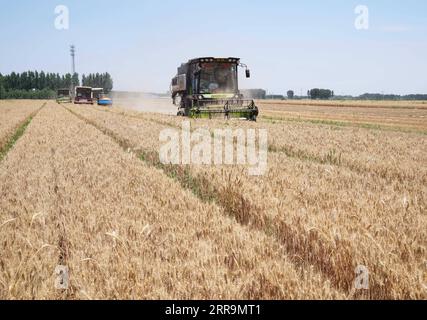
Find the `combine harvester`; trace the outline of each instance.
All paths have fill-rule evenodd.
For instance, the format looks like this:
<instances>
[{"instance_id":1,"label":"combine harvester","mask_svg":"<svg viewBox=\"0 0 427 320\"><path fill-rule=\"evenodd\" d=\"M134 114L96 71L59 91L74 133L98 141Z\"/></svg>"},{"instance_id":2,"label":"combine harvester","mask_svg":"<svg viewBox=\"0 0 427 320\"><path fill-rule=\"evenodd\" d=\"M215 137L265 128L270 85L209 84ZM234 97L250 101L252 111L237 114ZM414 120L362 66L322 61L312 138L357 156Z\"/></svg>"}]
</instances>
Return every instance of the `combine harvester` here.
<instances>
[{"instance_id":1,"label":"combine harvester","mask_svg":"<svg viewBox=\"0 0 427 320\"><path fill-rule=\"evenodd\" d=\"M75 93L74 104L93 104L92 88L90 87L85 87L81 86L75 88Z\"/></svg>"},{"instance_id":2,"label":"combine harvester","mask_svg":"<svg viewBox=\"0 0 427 320\"><path fill-rule=\"evenodd\" d=\"M111 98L110 98L105 94L100 94L99 98L98 96L97 104L100 106L106 106L111 107L113 104L113 102Z\"/></svg>"},{"instance_id":3,"label":"combine harvester","mask_svg":"<svg viewBox=\"0 0 427 320\"><path fill-rule=\"evenodd\" d=\"M96 100L98 105L101 106L112 106L113 102L111 98L110 98L104 93L104 89L102 88L92 88L92 96L93 100Z\"/></svg>"},{"instance_id":4,"label":"combine harvester","mask_svg":"<svg viewBox=\"0 0 427 320\"><path fill-rule=\"evenodd\" d=\"M69 89L59 89L57 92L57 97L56 99L57 103L72 103L72 98Z\"/></svg>"},{"instance_id":5,"label":"combine harvester","mask_svg":"<svg viewBox=\"0 0 427 320\"><path fill-rule=\"evenodd\" d=\"M259 111L253 100L244 100L238 89L238 66L242 67L246 69L246 77L250 79L250 72L245 64L240 63L240 58L198 58L189 61L183 64L179 67L177 76L173 78L171 87L173 103L178 107L178 116L184 116L194 118L205 118L210 119L219 117L223 117L227 119L234 118L244 119L252 121L256 121Z\"/></svg>"}]
</instances>

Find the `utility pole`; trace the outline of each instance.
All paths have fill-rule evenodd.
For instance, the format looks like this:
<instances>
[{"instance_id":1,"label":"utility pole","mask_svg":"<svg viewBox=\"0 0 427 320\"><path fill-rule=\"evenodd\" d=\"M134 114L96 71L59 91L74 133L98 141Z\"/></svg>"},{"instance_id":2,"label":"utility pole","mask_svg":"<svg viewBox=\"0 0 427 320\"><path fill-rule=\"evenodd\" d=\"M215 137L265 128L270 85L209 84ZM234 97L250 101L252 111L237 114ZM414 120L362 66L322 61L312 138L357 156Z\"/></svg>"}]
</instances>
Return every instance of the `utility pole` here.
<instances>
[{"instance_id":1,"label":"utility pole","mask_svg":"<svg viewBox=\"0 0 427 320\"><path fill-rule=\"evenodd\" d=\"M75 69L75 46L73 45L70 46L70 50L72 61L72 87L71 91L73 96L74 96L75 89L74 76L76 72Z\"/></svg>"},{"instance_id":2,"label":"utility pole","mask_svg":"<svg viewBox=\"0 0 427 320\"><path fill-rule=\"evenodd\" d=\"M75 46L73 45L71 45L70 50L71 55L72 59L72 75L76 74L75 73Z\"/></svg>"}]
</instances>

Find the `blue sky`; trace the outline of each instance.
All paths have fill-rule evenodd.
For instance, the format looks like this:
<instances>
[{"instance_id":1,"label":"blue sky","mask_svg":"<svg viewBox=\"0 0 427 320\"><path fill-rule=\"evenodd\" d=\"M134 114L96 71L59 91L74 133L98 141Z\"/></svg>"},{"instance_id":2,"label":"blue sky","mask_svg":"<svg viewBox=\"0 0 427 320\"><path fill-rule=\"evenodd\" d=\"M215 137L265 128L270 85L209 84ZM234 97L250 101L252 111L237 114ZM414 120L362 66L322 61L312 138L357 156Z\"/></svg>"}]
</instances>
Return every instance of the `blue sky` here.
<instances>
[{"instance_id":1,"label":"blue sky","mask_svg":"<svg viewBox=\"0 0 427 320\"><path fill-rule=\"evenodd\" d=\"M179 63L198 56L238 56L251 68L253 78L240 80L241 88L264 88L273 93L284 93L291 88L298 94L314 87L333 88L337 94L361 94L366 92L405 93L427 93L427 1L347 0L303 0L299 1L253 0L180 1L128 0L117 1L109 0L40 1L30 0L10 1L0 0L0 73L33 69L63 73L70 72L69 44L75 44L77 48L77 72L84 73L109 71L115 79L115 90L147 91L166 92ZM55 15L54 10L57 5L66 5L70 12L70 30L58 30L54 27ZM354 11L357 5L366 5L369 9L369 30L356 30L354 23L357 16Z\"/></svg>"}]
</instances>

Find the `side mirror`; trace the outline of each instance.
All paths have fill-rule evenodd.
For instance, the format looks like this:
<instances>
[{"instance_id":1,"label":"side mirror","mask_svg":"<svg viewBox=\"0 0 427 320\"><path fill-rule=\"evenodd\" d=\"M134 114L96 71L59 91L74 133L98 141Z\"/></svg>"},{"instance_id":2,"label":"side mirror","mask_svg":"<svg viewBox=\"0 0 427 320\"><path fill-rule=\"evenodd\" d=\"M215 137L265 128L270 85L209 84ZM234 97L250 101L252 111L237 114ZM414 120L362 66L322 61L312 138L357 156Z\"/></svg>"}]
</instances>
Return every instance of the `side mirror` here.
<instances>
[{"instance_id":1,"label":"side mirror","mask_svg":"<svg viewBox=\"0 0 427 320\"><path fill-rule=\"evenodd\" d=\"M248 69L246 69L246 78L250 78L251 76L250 70Z\"/></svg>"}]
</instances>

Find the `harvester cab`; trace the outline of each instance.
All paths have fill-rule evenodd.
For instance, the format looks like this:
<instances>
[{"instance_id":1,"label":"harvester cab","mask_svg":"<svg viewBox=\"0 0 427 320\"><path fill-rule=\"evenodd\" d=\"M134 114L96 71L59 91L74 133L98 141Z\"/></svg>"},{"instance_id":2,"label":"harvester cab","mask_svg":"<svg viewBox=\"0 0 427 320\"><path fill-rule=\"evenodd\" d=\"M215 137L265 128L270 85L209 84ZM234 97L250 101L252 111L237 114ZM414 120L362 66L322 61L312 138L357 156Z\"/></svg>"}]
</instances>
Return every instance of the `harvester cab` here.
<instances>
[{"instance_id":1,"label":"harvester cab","mask_svg":"<svg viewBox=\"0 0 427 320\"><path fill-rule=\"evenodd\" d=\"M194 118L214 118L223 117L227 119L234 118L241 118L253 121L256 121L259 111L253 100L244 100L238 89L238 66L242 67L246 69L246 77L250 78L250 72L246 65L242 64L238 58L197 58L189 61L178 68L177 76L173 78L171 87L173 103L178 107L178 116L184 116Z\"/></svg>"}]
</instances>

